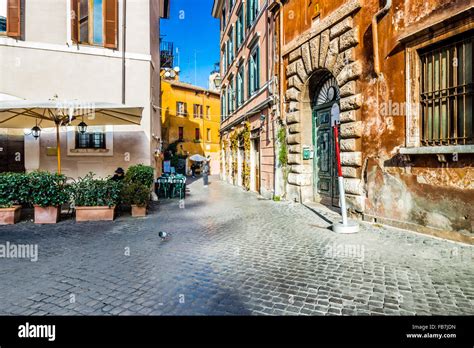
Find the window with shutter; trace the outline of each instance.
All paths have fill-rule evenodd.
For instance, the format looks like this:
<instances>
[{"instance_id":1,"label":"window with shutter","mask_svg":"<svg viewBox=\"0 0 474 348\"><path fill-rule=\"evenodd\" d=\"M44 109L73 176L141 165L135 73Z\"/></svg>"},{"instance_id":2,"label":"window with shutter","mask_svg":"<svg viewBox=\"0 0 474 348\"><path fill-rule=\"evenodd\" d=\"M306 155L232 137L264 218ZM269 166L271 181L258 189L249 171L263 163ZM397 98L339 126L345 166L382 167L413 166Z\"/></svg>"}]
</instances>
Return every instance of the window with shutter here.
<instances>
[{"instance_id":1,"label":"window with shutter","mask_svg":"<svg viewBox=\"0 0 474 348\"><path fill-rule=\"evenodd\" d=\"M229 33L229 64L231 64L233 62L234 58L234 27L232 27Z\"/></svg>"},{"instance_id":2,"label":"window with shutter","mask_svg":"<svg viewBox=\"0 0 474 348\"><path fill-rule=\"evenodd\" d=\"M180 116L184 116L186 115L185 104L185 103L178 101L177 103L176 101L176 105L177 115Z\"/></svg>"},{"instance_id":3,"label":"window with shutter","mask_svg":"<svg viewBox=\"0 0 474 348\"><path fill-rule=\"evenodd\" d=\"M241 46L243 42L244 38L244 26L245 28L244 21L244 7L242 6L239 11L237 22L237 29L236 34L237 38L236 41L237 48L238 50Z\"/></svg>"},{"instance_id":4,"label":"window with shutter","mask_svg":"<svg viewBox=\"0 0 474 348\"><path fill-rule=\"evenodd\" d=\"M256 61L255 68L255 90L258 90L260 87L260 49L257 45L255 52L255 63Z\"/></svg>"},{"instance_id":5,"label":"window with shutter","mask_svg":"<svg viewBox=\"0 0 474 348\"><path fill-rule=\"evenodd\" d=\"M248 27L252 26L252 25L256 19L258 12L258 0L248 0L247 5L247 25Z\"/></svg>"},{"instance_id":6,"label":"window with shutter","mask_svg":"<svg viewBox=\"0 0 474 348\"><path fill-rule=\"evenodd\" d=\"M239 69L237 77L237 106L239 107L242 105L243 101L244 93L243 88L244 90L244 84L243 79L244 81L244 74L243 67L242 65Z\"/></svg>"},{"instance_id":7,"label":"window with shutter","mask_svg":"<svg viewBox=\"0 0 474 348\"><path fill-rule=\"evenodd\" d=\"M116 49L117 48L118 18L118 0L71 0L71 8L72 12L71 19L71 28L72 42L77 43L86 44L99 46Z\"/></svg>"},{"instance_id":8,"label":"window with shutter","mask_svg":"<svg viewBox=\"0 0 474 348\"><path fill-rule=\"evenodd\" d=\"M249 59L249 68L248 66L249 72L249 84L248 82L249 90L249 96L256 92L259 88L260 63L259 52L259 48L258 46L254 49L253 49Z\"/></svg>"},{"instance_id":9,"label":"window with shutter","mask_svg":"<svg viewBox=\"0 0 474 348\"><path fill-rule=\"evenodd\" d=\"M77 0L70 0L71 2L71 31L72 39L73 43L78 43L79 41L79 25L78 20L79 8L79 4Z\"/></svg>"},{"instance_id":10,"label":"window with shutter","mask_svg":"<svg viewBox=\"0 0 474 348\"><path fill-rule=\"evenodd\" d=\"M222 113L221 118L222 121L226 119L227 118L226 99L226 88L222 89L221 98L221 109Z\"/></svg>"}]
</instances>

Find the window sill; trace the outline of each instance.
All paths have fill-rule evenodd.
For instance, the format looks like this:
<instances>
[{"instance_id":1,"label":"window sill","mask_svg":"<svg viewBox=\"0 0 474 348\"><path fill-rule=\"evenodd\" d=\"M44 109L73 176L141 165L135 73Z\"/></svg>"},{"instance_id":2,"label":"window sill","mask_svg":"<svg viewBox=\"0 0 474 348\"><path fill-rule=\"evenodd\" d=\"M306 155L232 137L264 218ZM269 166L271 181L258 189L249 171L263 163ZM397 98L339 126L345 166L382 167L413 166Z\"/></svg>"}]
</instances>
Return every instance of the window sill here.
<instances>
[{"instance_id":1,"label":"window sill","mask_svg":"<svg viewBox=\"0 0 474 348\"><path fill-rule=\"evenodd\" d=\"M70 152L76 154L97 154L107 153L111 151L108 149L97 149L91 148L89 149L70 149Z\"/></svg>"},{"instance_id":2,"label":"window sill","mask_svg":"<svg viewBox=\"0 0 474 348\"><path fill-rule=\"evenodd\" d=\"M446 146L431 146L409 147L403 147L399 149L399 154L410 155L415 155L436 154L434 155L443 154L466 153L474 153L474 145L450 145Z\"/></svg>"}]
</instances>

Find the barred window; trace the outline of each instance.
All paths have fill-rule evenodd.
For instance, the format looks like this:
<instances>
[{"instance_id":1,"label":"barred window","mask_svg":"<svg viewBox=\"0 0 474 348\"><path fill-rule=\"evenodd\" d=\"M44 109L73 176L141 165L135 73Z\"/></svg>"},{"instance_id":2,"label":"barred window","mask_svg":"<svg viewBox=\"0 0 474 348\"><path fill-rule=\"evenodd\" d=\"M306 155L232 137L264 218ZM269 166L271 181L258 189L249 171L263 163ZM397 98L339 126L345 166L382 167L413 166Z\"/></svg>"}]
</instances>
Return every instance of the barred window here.
<instances>
[{"instance_id":1,"label":"barred window","mask_svg":"<svg viewBox=\"0 0 474 348\"><path fill-rule=\"evenodd\" d=\"M101 132L95 132L91 133L87 132L83 134L76 132L76 149L105 149L106 147L105 137L105 133Z\"/></svg>"},{"instance_id":2,"label":"barred window","mask_svg":"<svg viewBox=\"0 0 474 348\"><path fill-rule=\"evenodd\" d=\"M420 52L421 66L421 95L420 95L422 119L421 125L422 145L428 146L439 145L461 145L473 143L473 60L472 50L474 34L470 32L454 39L444 42Z\"/></svg>"}]
</instances>

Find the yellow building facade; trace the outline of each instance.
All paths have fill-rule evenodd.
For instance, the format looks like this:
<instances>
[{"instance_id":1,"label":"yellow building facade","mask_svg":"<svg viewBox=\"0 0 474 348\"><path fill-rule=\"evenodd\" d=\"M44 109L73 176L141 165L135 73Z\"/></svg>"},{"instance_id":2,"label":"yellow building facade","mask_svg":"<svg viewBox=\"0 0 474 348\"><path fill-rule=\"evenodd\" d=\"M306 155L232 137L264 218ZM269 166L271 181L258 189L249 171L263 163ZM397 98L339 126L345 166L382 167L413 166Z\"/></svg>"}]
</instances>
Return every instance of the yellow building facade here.
<instances>
[{"instance_id":1,"label":"yellow building facade","mask_svg":"<svg viewBox=\"0 0 474 348\"><path fill-rule=\"evenodd\" d=\"M197 154L210 158L210 167L212 175L218 175L220 170L219 148L220 140L219 136L220 112L220 97L219 93L186 83L180 82L178 77L171 78L167 78L162 74L163 77L161 85L162 97L162 130L163 148L166 150L170 144L177 142L177 153L181 155L186 155L190 156ZM188 159L187 167L190 168L191 163Z\"/></svg>"}]
</instances>

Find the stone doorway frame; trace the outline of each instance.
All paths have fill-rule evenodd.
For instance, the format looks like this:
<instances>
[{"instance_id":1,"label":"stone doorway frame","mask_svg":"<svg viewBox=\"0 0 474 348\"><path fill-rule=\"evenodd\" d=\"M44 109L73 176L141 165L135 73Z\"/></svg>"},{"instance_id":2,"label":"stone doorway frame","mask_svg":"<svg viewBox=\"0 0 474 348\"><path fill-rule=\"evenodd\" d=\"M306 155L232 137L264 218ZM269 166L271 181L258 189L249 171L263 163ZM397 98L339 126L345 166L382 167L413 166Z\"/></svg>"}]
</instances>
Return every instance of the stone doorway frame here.
<instances>
[{"instance_id":1,"label":"stone doorway frame","mask_svg":"<svg viewBox=\"0 0 474 348\"><path fill-rule=\"evenodd\" d=\"M288 151L288 163L290 167L287 185L287 199L299 202L313 201L313 171L312 160L303 160L302 151L304 146L312 146L312 117L310 101L310 82L314 74L318 74L324 70L330 72L336 79L339 87L341 114L341 159L348 206L352 213L362 213L364 209L364 200L361 176L362 158L360 139L362 135L362 124L359 110L362 105L362 96L358 91L357 81L362 74L362 65L355 55L355 49L358 45L360 40L359 28L354 25L354 16L361 7L359 0L351 0L320 21L316 26L284 46L282 52L288 63L286 71L287 90L285 95Z\"/></svg>"}]
</instances>

